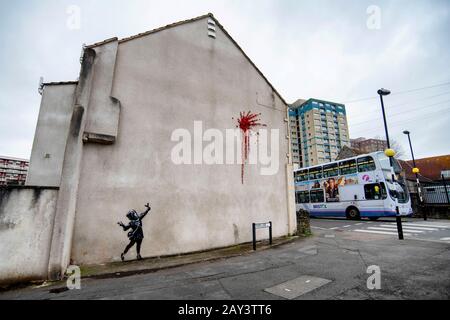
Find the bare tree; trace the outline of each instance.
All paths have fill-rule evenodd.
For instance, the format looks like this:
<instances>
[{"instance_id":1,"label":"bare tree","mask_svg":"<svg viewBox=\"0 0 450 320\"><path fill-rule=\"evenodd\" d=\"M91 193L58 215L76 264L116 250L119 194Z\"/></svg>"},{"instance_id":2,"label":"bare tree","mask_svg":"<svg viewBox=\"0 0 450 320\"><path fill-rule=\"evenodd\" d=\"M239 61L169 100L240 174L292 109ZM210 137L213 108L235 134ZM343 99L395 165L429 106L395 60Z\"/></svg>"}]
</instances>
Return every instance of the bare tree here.
<instances>
[{"instance_id":1,"label":"bare tree","mask_svg":"<svg viewBox=\"0 0 450 320\"><path fill-rule=\"evenodd\" d=\"M396 140L392 138L390 138L390 143L391 149L395 150L396 153L395 158L400 159L404 159L404 158L406 155L405 151L402 145ZM386 139L379 136L376 136L375 139L384 140Z\"/></svg>"},{"instance_id":2,"label":"bare tree","mask_svg":"<svg viewBox=\"0 0 450 320\"><path fill-rule=\"evenodd\" d=\"M390 141L391 147L396 153L395 158L400 159L404 159L406 155L405 151L402 145L396 140L391 138Z\"/></svg>"}]
</instances>

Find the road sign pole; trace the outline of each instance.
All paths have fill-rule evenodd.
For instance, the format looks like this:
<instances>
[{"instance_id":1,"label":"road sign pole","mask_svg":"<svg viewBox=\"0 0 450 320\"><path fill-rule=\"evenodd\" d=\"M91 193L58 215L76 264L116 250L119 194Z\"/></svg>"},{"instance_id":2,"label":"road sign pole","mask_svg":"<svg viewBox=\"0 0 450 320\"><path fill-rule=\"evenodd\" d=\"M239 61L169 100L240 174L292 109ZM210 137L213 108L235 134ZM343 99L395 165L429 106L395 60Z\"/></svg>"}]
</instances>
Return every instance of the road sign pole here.
<instances>
[{"instance_id":1,"label":"road sign pole","mask_svg":"<svg viewBox=\"0 0 450 320\"><path fill-rule=\"evenodd\" d=\"M272 245L272 221L270 221L269 224L270 224L269 229L269 233L270 245Z\"/></svg>"},{"instance_id":2,"label":"road sign pole","mask_svg":"<svg viewBox=\"0 0 450 320\"><path fill-rule=\"evenodd\" d=\"M252 225L253 242L253 250L256 251L256 225L254 222Z\"/></svg>"}]
</instances>

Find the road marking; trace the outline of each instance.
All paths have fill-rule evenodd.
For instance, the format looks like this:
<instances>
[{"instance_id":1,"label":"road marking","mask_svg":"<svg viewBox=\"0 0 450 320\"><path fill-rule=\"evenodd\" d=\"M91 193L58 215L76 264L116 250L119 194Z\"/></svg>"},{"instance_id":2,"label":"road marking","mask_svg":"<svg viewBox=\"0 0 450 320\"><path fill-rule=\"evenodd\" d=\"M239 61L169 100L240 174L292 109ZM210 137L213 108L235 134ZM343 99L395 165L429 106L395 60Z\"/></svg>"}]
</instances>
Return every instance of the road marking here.
<instances>
[{"instance_id":1,"label":"road marking","mask_svg":"<svg viewBox=\"0 0 450 320\"><path fill-rule=\"evenodd\" d=\"M440 230L436 228L432 228L420 227L412 226L405 224L401 224L405 227L403 228L408 228L417 230L434 231L438 231ZM397 225L379 225L382 227L394 227Z\"/></svg>"},{"instance_id":2,"label":"road marking","mask_svg":"<svg viewBox=\"0 0 450 320\"><path fill-rule=\"evenodd\" d=\"M301 253L310 254L314 255L317 254L317 246L313 245L309 246L307 246L298 250L297 251Z\"/></svg>"},{"instance_id":3,"label":"road marking","mask_svg":"<svg viewBox=\"0 0 450 320\"><path fill-rule=\"evenodd\" d=\"M350 225L345 225L347 226L343 226L343 228L347 228L352 226Z\"/></svg>"},{"instance_id":4,"label":"road marking","mask_svg":"<svg viewBox=\"0 0 450 320\"><path fill-rule=\"evenodd\" d=\"M374 227L369 227L368 229L388 231L397 231L391 228ZM405 227L403 230L408 232L415 233L423 233L426 231L412 230L408 229L408 231Z\"/></svg>"},{"instance_id":5,"label":"road marking","mask_svg":"<svg viewBox=\"0 0 450 320\"><path fill-rule=\"evenodd\" d=\"M332 227L334 228L329 228L329 230L335 230L340 228L338 227Z\"/></svg>"},{"instance_id":6,"label":"road marking","mask_svg":"<svg viewBox=\"0 0 450 320\"><path fill-rule=\"evenodd\" d=\"M328 229L315 226L311 226L311 228L315 229L324 230L328 230Z\"/></svg>"},{"instance_id":7,"label":"road marking","mask_svg":"<svg viewBox=\"0 0 450 320\"><path fill-rule=\"evenodd\" d=\"M362 225L364 223L357 223L354 225Z\"/></svg>"},{"instance_id":8,"label":"road marking","mask_svg":"<svg viewBox=\"0 0 450 320\"><path fill-rule=\"evenodd\" d=\"M411 223L403 223L404 225L408 225L422 227L440 228L450 228L450 226L438 225L421 224Z\"/></svg>"},{"instance_id":9,"label":"road marking","mask_svg":"<svg viewBox=\"0 0 450 320\"><path fill-rule=\"evenodd\" d=\"M373 230L366 230L356 229L355 232L368 233L380 234L391 235L398 235L398 233L396 232L379 231ZM405 233L403 234L406 236L411 236L411 234Z\"/></svg>"},{"instance_id":10,"label":"road marking","mask_svg":"<svg viewBox=\"0 0 450 320\"><path fill-rule=\"evenodd\" d=\"M414 223L402 222L403 226L404 225L415 227L422 227L438 229L440 228L442 229L446 229L450 228L450 226L438 225L420 224ZM391 224L395 225L397 223L393 222Z\"/></svg>"},{"instance_id":11,"label":"road marking","mask_svg":"<svg viewBox=\"0 0 450 320\"><path fill-rule=\"evenodd\" d=\"M444 238L439 239L442 241L450 241L450 237L446 237Z\"/></svg>"}]
</instances>

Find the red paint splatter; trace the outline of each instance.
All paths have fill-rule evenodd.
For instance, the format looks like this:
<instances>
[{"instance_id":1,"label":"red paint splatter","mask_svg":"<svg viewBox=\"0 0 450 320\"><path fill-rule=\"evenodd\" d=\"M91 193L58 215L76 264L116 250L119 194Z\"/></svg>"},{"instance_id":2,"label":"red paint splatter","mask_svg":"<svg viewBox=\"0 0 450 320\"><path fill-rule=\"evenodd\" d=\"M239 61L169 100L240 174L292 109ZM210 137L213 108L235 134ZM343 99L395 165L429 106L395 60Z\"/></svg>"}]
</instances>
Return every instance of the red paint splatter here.
<instances>
[{"instance_id":1,"label":"red paint splatter","mask_svg":"<svg viewBox=\"0 0 450 320\"><path fill-rule=\"evenodd\" d=\"M242 133L242 154L241 177L241 181L244 185L244 171L245 163L247 162L250 151L250 134L253 129L259 126L267 126L260 123L260 119L258 117L262 114L254 114L249 111L247 113L243 112L240 112L240 116L237 120L238 124L236 127L241 129Z\"/></svg>"}]
</instances>

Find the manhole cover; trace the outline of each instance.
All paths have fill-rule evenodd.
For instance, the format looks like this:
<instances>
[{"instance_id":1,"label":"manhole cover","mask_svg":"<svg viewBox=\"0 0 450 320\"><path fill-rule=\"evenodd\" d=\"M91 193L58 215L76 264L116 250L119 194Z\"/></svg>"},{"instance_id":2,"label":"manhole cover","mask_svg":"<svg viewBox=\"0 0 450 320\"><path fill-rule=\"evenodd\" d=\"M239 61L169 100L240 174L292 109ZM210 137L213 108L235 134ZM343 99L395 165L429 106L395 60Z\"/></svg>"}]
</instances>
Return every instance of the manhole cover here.
<instances>
[{"instance_id":1,"label":"manhole cover","mask_svg":"<svg viewBox=\"0 0 450 320\"><path fill-rule=\"evenodd\" d=\"M307 293L312 291L327 284L331 282L331 280L310 276L305 275L269 288L265 289L266 292L288 299L293 299Z\"/></svg>"}]
</instances>

